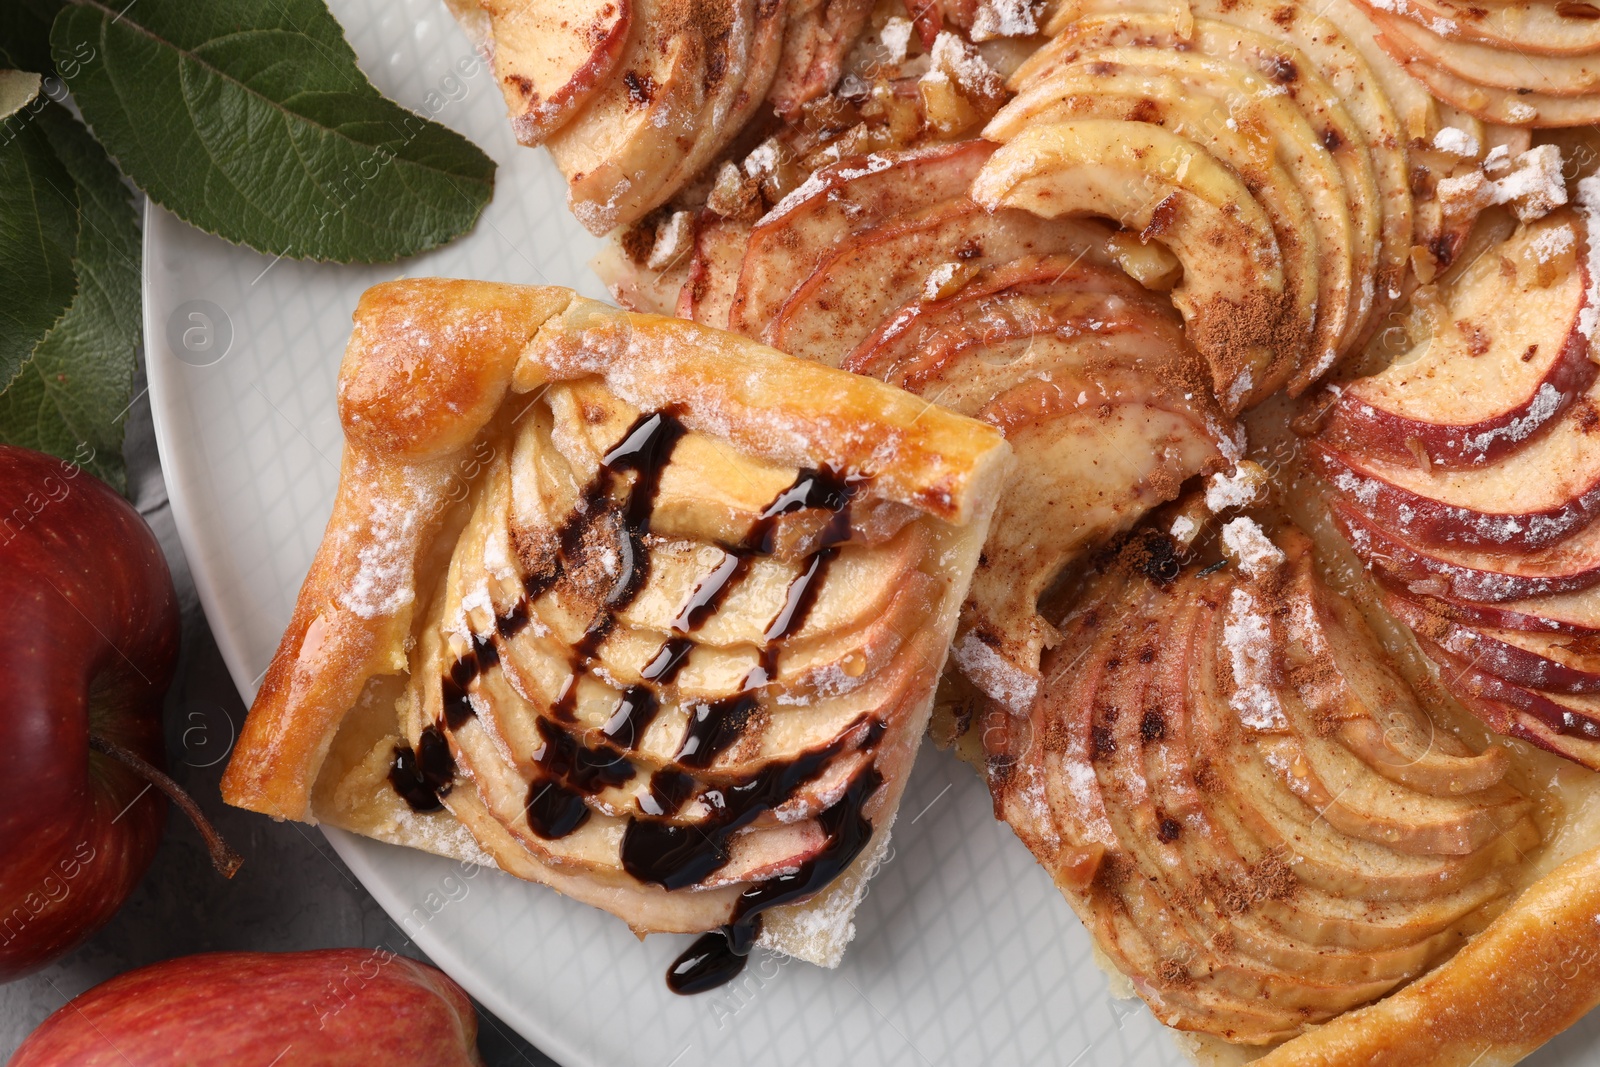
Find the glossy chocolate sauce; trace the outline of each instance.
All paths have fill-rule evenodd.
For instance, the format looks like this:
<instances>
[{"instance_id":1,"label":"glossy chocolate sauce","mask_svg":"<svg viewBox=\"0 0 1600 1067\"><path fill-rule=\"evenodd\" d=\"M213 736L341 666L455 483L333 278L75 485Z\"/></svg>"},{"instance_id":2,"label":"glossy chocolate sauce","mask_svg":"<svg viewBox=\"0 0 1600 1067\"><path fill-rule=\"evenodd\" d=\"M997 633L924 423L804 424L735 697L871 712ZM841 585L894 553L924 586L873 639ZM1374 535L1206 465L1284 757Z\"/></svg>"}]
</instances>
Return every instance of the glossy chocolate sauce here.
<instances>
[{"instance_id":1,"label":"glossy chocolate sauce","mask_svg":"<svg viewBox=\"0 0 1600 1067\"><path fill-rule=\"evenodd\" d=\"M416 749L404 744L395 744L388 779L391 785L413 810L423 814L442 808L441 798L447 795L453 787L456 769L447 740L437 726L431 725L422 730Z\"/></svg>"},{"instance_id":2,"label":"glossy chocolate sauce","mask_svg":"<svg viewBox=\"0 0 1600 1067\"><path fill-rule=\"evenodd\" d=\"M806 623L829 567L850 535L850 506L861 480L805 469L762 512L744 539L696 587L672 625L673 633L641 672L642 682L623 691L615 711L599 731L604 741L591 747L561 726L576 720L578 682L615 626L617 617L647 582L650 560L646 541L662 474L686 429L671 411L642 415L609 453L557 535L557 551L545 572L525 578L522 601L496 619L495 635L477 637L441 680L445 728L457 729L475 715L467 692L474 679L500 661L496 640L511 640L529 624L532 603L553 587L579 555L590 527L610 512L619 474L636 474L620 506L623 534L618 575L594 620L571 650L571 673L548 718L537 723L544 744L534 758L541 771L529 787L527 815L532 832L553 840L578 830L591 815L586 798L632 780L638 772L625 753L637 746L659 710L658 687L672 683L695 647L691 635L713 617L759 556L773 553L779 518L809 508L833 513L788 589L783 606L764 631L760 658L735 695L695 705L675 762L682 768L704 769L740 739L760 704L756 694L775 678L779 646ZM818 775L843 749L843 740L762 768L758 773L701 794L711 814L695 824L674 825L670 821L696 793L696 779L677 767L661 768L637 795L641 816L630 819L620 847L623 866L634 878L672 890L697 885L729 861L732 837ZM692 993L721 984L738 974L756 937L763 910L809 897L837 877L864 848L873 831L860 809L883 781L871 765L854 779L842 799L817 816L829 843L797 871L751 886L738 900L730 924L703 937L675 963L667 981L676 992ZM415 810L436 810L453 783L455 770L444 734L436 724L426 729L417 750L397 745L389 780ZM864 747L874 745L885 727L871 722Z\"/></svg>"},{"instance_id":3,"label":"glossy chocolate sauce","mask_svg":"<svg viewBox=\"0 0 1600 1067\"><path fill-rule=\"evenodd\" d=\"M694 994L719 986L738 977L760 932L760 914L767 909L804 900L826 887L853 863L871 840L874 826L861 814L864 805L883 783L882 775L871 765L857 775L842 798L817 817L829 840L822 851L791 874L781 875L748 888L737 900L730 924L701 936L668 968L667 985L678 994Z\"/></svg>"}]
</instances>

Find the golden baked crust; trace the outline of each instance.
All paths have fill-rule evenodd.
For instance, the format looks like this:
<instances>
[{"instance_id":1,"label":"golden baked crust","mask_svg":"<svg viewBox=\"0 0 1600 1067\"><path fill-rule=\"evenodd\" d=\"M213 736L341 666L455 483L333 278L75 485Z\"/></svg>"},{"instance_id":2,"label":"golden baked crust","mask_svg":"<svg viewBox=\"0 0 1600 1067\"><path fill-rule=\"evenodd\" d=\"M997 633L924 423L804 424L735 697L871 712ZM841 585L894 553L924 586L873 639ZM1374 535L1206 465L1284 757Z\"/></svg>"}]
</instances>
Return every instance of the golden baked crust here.
<instances>
[{"instance_id":1,"label":"golden baked crust","mask_svg":"<svg viewBox=\"0 0 1600 1067\"><path fill-rule=\"evenodd\" d=\"M819 962L836 963L846 925L798 922L797 909L817 908L846 921L881 850L930 708L933 688L1008 462L999 432L880 383L791 358L744 339L680 320L624 313L559 289L421 279L383 284L364 294L339 379L339 399L347 446L333 516L223 781L225 800L275 817L317 821L509 871L620 915L638 932L708 930L727 922L742 893L833 848L832 805L860 784L873 846L845 857L852 872L819 898L791 892L763 918L762 942ZM821 759L734 829L705 876L643 875L626 850L638 813L614 787L653 767L709 789L743 789L784 759ZM603 486L615 451L663 419L678 428L645 499L662 512L633 536L653 539L636 571L644 594L606 595L593 622L563 631L571 612L596 610L582 591L603 559L602 528L614 505L606 488L562 506L550 463L600 463ZM688 670L655 683L661 714L619 741L608 722L641 686L627 649L652 639L662 652L693 635ZM724 567L695 570L710 554L736 565L728 613L710 607L712 624L659 622L664 597L696 596ZM594 786L557 829L533 816L545 791L604 774L597 753L627 773ZM829 527L807 522L817 503L779 504L823 472L837 472L845 503ZM406 778L442 737L452 779L419 800ZM784 706L733 708L735 734L696 734L692 725L753 690ZM727 673L751 624L768 635L760 666L730 691ZM486 536L505 542L522 576L511 586L481 569ZM557 639L582 647L552 681L547 650ZM694 793L679 813L713 827L717 813ZM533 489L510 517L513 472ZM775 493L754 543L743 528ZM458 715L439 707L458 682ZM545 579L540 567L565 564L569 576ZM564 744L577 764L550 763ZM716 472L737 482L718 492Z\"/></svg>"},{"instance_id":2,"label":"golden baked crust","mask_svg":"<svg viewBox=\"0 0 1600 1067\"><path fill-rule=\"evenodd\" d=\"M1506 912L1446 963L1381 1002L1340 1017L1280 1047L1257 1062L1267 1067L1398 1067L1423 1063L1435 1067L1502 1067L1519 1062L1600 1004L1600 921L1600 849L1591 849L1574 857L1530 885Z\"/></svg>"}]
</instances>

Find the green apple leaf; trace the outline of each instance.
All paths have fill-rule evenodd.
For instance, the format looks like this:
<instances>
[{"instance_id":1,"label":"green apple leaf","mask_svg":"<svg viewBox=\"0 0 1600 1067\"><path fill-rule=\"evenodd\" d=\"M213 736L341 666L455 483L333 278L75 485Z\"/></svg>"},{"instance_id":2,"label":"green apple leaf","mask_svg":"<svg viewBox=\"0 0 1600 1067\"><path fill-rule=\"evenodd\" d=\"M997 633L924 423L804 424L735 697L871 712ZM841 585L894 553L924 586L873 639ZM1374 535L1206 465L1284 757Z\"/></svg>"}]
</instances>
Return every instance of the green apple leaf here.
<instances>
[{"instance_id":1,"label":"green apple leaf","mask_svg":"<svg viewBox=\"0 0 1600 1067\"><path fill-rule=\"evenodd\" d=\"M266 253L318 260L386 262L438 246L471 229L492 195L495 163L466 139L383 98L361 72L338 24L321 0L143 0L120 11L98 0L78 0L62 9L51 31L54 61L90 127L129 177L155 201L197 227Z\"/></svg>"},{"instance_id":2,"label":"green apple leaf","mask_svg":"<svg viewBox=\"0 0 1600 1067\"><path fill-rule=\"evenodd\" d=\"M77 463L122 491L126 484L121 452L125 415L128 411L141 328L140 279L140 232L130 192L102 148L64 108L52 102L39 112L35 120L74 184L81 217L74 260L79 287L71 305L39 343L0 399L0 441L36 449Z\"/></svg>"},{"instance_id":3,"label":"green apple leaf","mask_svg":"<svg viewBox=\"0 0 1600 1067\"><path fill-rule=\"evenodd\" d=\"M51 24L66 0L5 0L0 5L0 60L15 68L42 74L53 74L50 40Z\"/></svg>"},{"instance_id":4,"label":"green apple leaf","mask_svg":"<svg viewBox=\"0 0 1600 1067\"><path fill-rule=\"evenodd\" d=\"M0 390L14 380L22 364L71 303L77 288L72 262L79 228L79 212L74 183L40 127L35 99L0 121L0 295Z\"/></svg>"}]
</instances>

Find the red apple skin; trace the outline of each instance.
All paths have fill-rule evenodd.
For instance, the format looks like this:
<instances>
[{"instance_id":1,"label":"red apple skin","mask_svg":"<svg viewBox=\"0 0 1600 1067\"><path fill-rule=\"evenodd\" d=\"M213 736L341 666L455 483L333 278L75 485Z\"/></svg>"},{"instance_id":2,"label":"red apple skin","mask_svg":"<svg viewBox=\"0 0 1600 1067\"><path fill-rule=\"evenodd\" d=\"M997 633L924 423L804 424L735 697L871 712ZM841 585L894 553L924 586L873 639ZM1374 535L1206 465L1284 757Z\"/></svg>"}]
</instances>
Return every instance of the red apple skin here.
<instances>
[{"instance_id":1,"label":"red apple skin","mask_svg":"<svg viewBox=\"0 0 1600 1067\"><path fill-rule=\"evenodd\" d=\"M1424 544L1531 551L1546 548L1581 532L1600 516L1600 455L1585 463L1581 469L1589 480L1576 485L1560 505L1536 511L1513 511L1518 500L1508 498L1506 511L1490 513L1445 503L1389 481L1384 475L1363 464L1359 456L1338 451L1323 441L1314 449L1320 473L1335 489L1385 527Z\"/></svg>"},{"instance_id":2,"label":"red apple skin","mask_svg":"<svg viewBox=\"0 0 1600 1067\"><path fill-rule=\"evenodd\" d=\"M228 952L196 955L165 961L122 974L82 994L47 1019L18 1049L7 1067L268 1067L482 1067L476 1048L476 1018L469 997L441 971L382 949L336 949L293 953Z\"/></svg>"},{"instance_id":3,"label":"red apple skin","mask_svg":"<svg viewBox=\"0 0 1600 1067\"><path fill-rule=\"evenodd\" d=\"M0 842L0 981L9 980L51 961L110 920L147 869L160 840L166 807L165 797L133 772L88 748L91 729L159 767L165 762L160 708L177 660L181 624L170 574L156 539L135 509L113 490L75 465L29 450L0 445L0 670Z\"/></svg>"},{"instance_id":4,"label":"red apple skin","mask_svg":"<svg viewBox=\"0 0 1600 1067\"><path fill-rule=\"evenodd\" d=\"M1390 533L1342 500L1334 499L1330 511L1336 525L1361 559L1386 575L1390 583L1406 587L1415 582L1442 583L1444 595L1465 601L1502 602L1575 591L1600 584L1600 530L1591 530L1557 547L1563 552L1540 554L1425 548Z\"/></svg>"},{"instance_id":5,"label":"red apple skin","mask_svg":"<svg viewBox=\"0 0 1600 1067\"><path fill-rule=\"evenodd\" d=\"M1588 341L1575 322L1544 375L1513 406L1470 424L1429 423L1368 403L1360 380L1342 393L1323 423L1319 439L1342 452L1368 455L1394 463L1415 463L1412 441L1422 448L1432 464L1447 468L1470 467L1493 462L1514 451L1557 423L1575 398L1591 386L1598 368L1588 357ZM1518 436L1497 436L1481 451L1467 451L1463 444L1468 438L1503 431L1508 425L1528 419L1539 390L1549 384L1561 398L1532 431Z\"/></svg>"}]
</instances>

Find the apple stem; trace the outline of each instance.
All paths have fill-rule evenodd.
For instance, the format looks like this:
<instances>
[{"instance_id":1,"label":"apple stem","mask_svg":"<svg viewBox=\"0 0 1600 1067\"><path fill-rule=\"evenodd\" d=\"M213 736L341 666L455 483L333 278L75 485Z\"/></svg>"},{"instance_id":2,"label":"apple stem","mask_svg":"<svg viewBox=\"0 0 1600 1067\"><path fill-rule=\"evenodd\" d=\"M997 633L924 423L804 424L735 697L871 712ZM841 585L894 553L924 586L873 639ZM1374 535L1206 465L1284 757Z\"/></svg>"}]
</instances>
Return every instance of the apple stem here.
<instances>
[{"instance_id":1,"label":"apple stem","mask_svg":"<svg viewBox=\"0 0 1600 1067\"><path fill-rule=\"evenodd\" d=\"M225 877L231 878L242 864L242 859L226 842L202 812L197 804L179 784L163 772L130 750L115 742L92 733L89 737L89 748L120 762L157 787L186 814L205 840L214 868Z\"/></svg>"}]
</instances>

